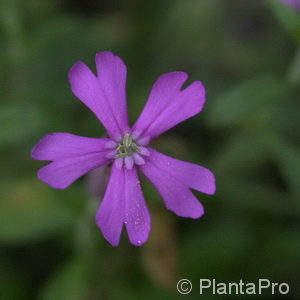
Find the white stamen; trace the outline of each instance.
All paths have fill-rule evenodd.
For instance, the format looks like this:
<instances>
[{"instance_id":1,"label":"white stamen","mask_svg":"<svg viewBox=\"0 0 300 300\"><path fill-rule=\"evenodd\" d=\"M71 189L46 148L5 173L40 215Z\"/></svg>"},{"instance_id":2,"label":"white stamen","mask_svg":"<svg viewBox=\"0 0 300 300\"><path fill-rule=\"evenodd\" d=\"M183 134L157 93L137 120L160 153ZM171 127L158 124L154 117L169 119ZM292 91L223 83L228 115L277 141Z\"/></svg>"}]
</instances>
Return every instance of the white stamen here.
<instances>
[{"instance_id":1,"label":"white stamen","mask_svg":"<svg viewBox=\"0 0 300 300\"><path fill-rule=\"evenodd\" d=\"M117 142L121 142L122 140L122 135L119 133L118 133L114 135L114 140Z\"/></svg>"},{"instance_id":2,"label":"white stamen","mask_svg":"<svg viewBox=\"0 0 300 300\"><path fill-rule=\"evenodd\" d=\"M138 130L134 130L132 134L131 135L134 140L135 140L141 135L142 131Z\"/></svg>"},{"instance_id":3,"label":"white stamen","mask_svg":"<svg viewBox=\"0 0 300 300\"><path fill-rule=\"evenodd\" d=\"M132 156L127 156L124 158L125 166L128 170L131 170L132 169L134 164L134 160L133 160Z\"/></svg>"},{"instance_id":4,"label":"white stamen","mask_svg":"<svg viewBox=\"0 0 300 300\"><path fill-rule=\"evenodd\" d=\"M106 155L106 158L112 159L110 158L115 158L117 154L117 152L118 151L114 150L110 152Z\"/></svg>"},{"instance_id":5,"label":"white stamen","mask_svg":"<svg viewBox=\"0 0 300 300\"><path fill-rule=\"evenodd\" d=\"M145 163L145 161L142 156L137 153L134 153L133 155L133 159L135 163L135 164L140 165L144 165Z\"/></svg>"},{"instance_id":6,"label":"white stamen","mask_svg":"<svg viewBox=\"0 0 300 300\"><path fill-rule=\"evenodd\" d=\"M104 146L105 149L113 149L117 147L117 143L115 141L111 140L109 140Z\"/></svg>"},{"instance_id":7,"label":"white stamen","mask_svg":"<svg viewBox=\"0 0 300 300\"><path fill-rule=\"evenodd\" d=\"M150 140L150 136L146 136L144 137L143 137L137 140L138 145L143 146L145 146L149 144Z\"/></svg>"},{"instance_id":8,"label":"white stamen","mask_svg":"<svg viewBox=\"0 0 300 300\"><path fill-rule=\"evenodd\" d=\"M123 158L119 158L115 159L115 163L114 161L116 167L119 169L121 169L123 165Z\"/></svg>"},{"instance_id":9,"label":"white stamen","mask_svg":"<svg viewBox=\"0 0 300 300\"><path fill-rule=\"evenodd\" d=\"M150 153L148 149L144 147L139 147L139 153L145 156L150 156Z\"/></svg>"}]
</instances>

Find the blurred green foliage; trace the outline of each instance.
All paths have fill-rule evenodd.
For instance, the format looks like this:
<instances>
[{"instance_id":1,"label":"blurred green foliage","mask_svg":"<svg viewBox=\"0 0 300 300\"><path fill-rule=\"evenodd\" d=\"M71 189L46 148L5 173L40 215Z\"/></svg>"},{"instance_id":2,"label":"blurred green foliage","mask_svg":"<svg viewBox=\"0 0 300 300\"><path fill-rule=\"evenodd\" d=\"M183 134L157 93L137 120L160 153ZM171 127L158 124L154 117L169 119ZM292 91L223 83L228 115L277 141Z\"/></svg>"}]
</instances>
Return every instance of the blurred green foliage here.
<instances>
[{"instance_id":1,"label":"blurred green foliage","mask_svg":"<svg viewBox=\"0 0 300 300\"><path fill-rule=\"evenodd\" d=\"M39 1L1 0L0 5L0 121L1 163L0 186L0 299L56 299L182 299L176 290L176 279L189 278L196 287L186 299L199 299L197 284L200 278L214 278L228 282L243 280L249 282L262 278L290 284L290 299L300 299L300 255L300 130L300 87L300 14L275 0L173 0L159 1L123 0L119 1L47 0ZM157 192L144 181L145 195L153 216L153 228L149 242L140 249L130 245L125 236L119 248L112 248L104 239L94 224L94 217L100 198L89 194L86 183L92 179L87 176L63 191L54 190L37 180L35 171L45 163L30 160L30 150L41 136L49 132L66 131L85 136L102 136L104 131L92 114L71 94L66 74L74 61L83 60L93 68L94 53L105 50L114 51L126 61L128 68L128 99L131 121L136 118L144 104L152 83L162 73L178 70L189 72L191 81L201 79L207 88L207 102L203 113L177 127L157 141L155 146L165 153L206 166L215 172L217 179L217 194L212 197L196 193L206 208L206 215L198 220L183 219L172 215L164 206ZM265 295L260 299L272 299L271 295ZM206 299L215 299L208 294Z\"/></svg>"}]
</instances>

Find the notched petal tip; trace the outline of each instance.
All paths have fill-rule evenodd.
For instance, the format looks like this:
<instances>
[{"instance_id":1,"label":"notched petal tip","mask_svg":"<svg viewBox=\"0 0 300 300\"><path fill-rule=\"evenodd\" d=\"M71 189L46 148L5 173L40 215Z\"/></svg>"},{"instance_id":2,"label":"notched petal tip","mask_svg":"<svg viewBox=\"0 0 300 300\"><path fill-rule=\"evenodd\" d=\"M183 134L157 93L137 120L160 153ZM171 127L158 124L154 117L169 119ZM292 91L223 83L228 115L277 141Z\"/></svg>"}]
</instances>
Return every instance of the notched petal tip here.
<instances>
[{"instance_id":1,"label":"notched petal tip","mask_svg":"<svg viewBox=\"0 0 300 300\"><path fill-rule=\"evenodd\" d=\"M119 245L119 241L115 243L114 242L110 242L110 241L106 239L112 247L118 247Z\"/></svg>"},{"instance_id":2,"label":"notched petal tip","mask_svg":"<svg viewBox=\"0 0 300 300\"><path fill-rule=\"evenodd\" d=\"M206 189L200 191L206 194L211 195L215 194L216 190L216 179L214 173L208 169L206 169L206 183L207 181Z\"/></svg>"},{"instance_id":3,"label":"notched petal tip","mask_svg":"<svg viewBox=\"0 0 300 300\"><path fill-rule=\"evenodd\" d=\"M72 184L66 184L62 182L57 181L53 182L53 180L45 174L46 168L50 165L46 165L38 170L37 175L38 179L44 183L55 189L56 189L62 190L67 188Z\"/></svg>"},{"instance_id":4,"label":"notched petal tip","mask_svg":"<svg viewBox=\"0 0 300 300\"><path fill-rule=\"evenodd\" d=\"M101 71L101 65L110 65L115 66L113 65L120 67L126 72L126 67L125 63L122 59L122 58L110 51L104 51L96 53L95 58L97 69L98 75Z\"/></svg>"},{"instance_id":5,"label":"notched petal tip","mask_svg":"<svg viewBox=\"0 0 300 300\"><path fill-rule=\"evenodd\" d=\"M40 158L39 159L39 154L40 140L32 149L30 155L32 159L37 160L44 160Z\"/></svg>"},{"instance_id":6,"label":"notched petal tip","mask_svg":"<svg viewBox=\"0 0 300 300\"><path fill-rule=\"evenodd\" d=\"M51 159L47 158L45 158L45 152L49 144L49 143L53 137L53 136L61 134L65 134L66 133L57 132L53 132L43 136L34 146L31 151L31 158L35 160L46 160L51 161Z\"/></svg>"},{"instance_id":7,"label":"notched petal tip","mask_svg":"<svg viewBox=\"0 0 300 300\"><path fill-rule=\"evenodd\" d=\"M198 88L200 104L200 111L202 110L204 105L206 101L206 91L205 87L201 81L199 80L197 80L195 81L190 85L197 89Z\"/></svg>"},{"instance_id":8,"label":"notched petal tip","mask_svg":"<svg viewBox=\"0 0 300 300\"><path fill-rule=\"evenodd\" d=\"M139 247L146 243L148 241L150 232L151 230L151 223L150 216L146 224L144 225L143 230L141 230L139 234L133 234L128 232L128 237L131 244L132 244ZM127 230L128 231L128 227ZM126 225L127 227L127 224Z\"/></svg>"},{"instance_id":9,"label":"notched petal tip","mask_svg":"<svg viewBox=\"0 0 300 300\"><path fill-rule=\"evenodd\" d=\"M104 57L112 57L110 58L119 57L112 52L110 51L99 51L101 52L97 52L95 56L96 59L100 59Z\"/></svg>"},{"instance_id":10,"label":"notched petal tip","mask_svg":"<svg viewBox=\"0 0 300 300\"><path fill-rule=\"evenodd\" d=\"M187 73L182 71L172 71L174 72L170 72L162 74L158 77L156 82L161 81L176 80L180 82L180 85L182 85L188 78L189 77Z\"/></svg>"},{"instance_id":11,"label":"notched petal tip","mask_svg":"<svg viewBox=\"0 0 300 300\"><path fill-rule=\"evenodd\" d=\"M133 126L134 130L143 130L143 135L148 135L154 138L160 135L164 132L168 130L187 119L193 117L201 111L205 102L205 89L201 81L195 81L184 87L183 86L189 76L183 72L172 72L170 73L162 74L153 85L145 107L137 121Z\"/></svg>"},{"instance_id":12,"label":"notched petal tip","mask_svg":"<svg viewBox=\"0 0 300 300\"><path fill-rule=\"evenodd\" d=\"M79 99L86 105L95 113L91 105L91 100L95 95L93 89L96 85L96 79L95 75L85 63L81 61L78 61L71 67L68 73L68 78L70 85L70 87L74 95Z\"/></svg>"},{"instance_id":13,"label":"notched petal tip","mask_svg":"<svg viewBox=\"0 0 300 300\"><path fill-rule=\"evenodd\" d=\"M53 134L48 134L46 135L41 138L40 139L37 143L38 144L35 144L31 151L31 158L35 160L46 160L44 159L40 156L40 152L42 145L47 139L50 135L52 135Z\"/></svg>"},{"instance_id":14,"label":"notched petal tip","mask_svg":"<svg viewBox=\"0 0 300 300\"><path fill-rule=\"evenodd\" d=\"M102 233L103 236L109 244L113 247L118 247L120 242L120 236L118 239L112 238L111 239L110 235L105 233L101 228L100 224L97 223L97 217L96 219L96 223L98 227Z\"/></svg>"},{"instance_id":15,"label":"notched petal tip","mask_svg":"<svg viewBox=\"0 0 300 300\"><path fill-rule=\"evenodd\" d=\"M74 75L78 74L80 71L88 67L81 61L78 61L74 63L70 69L68 73L68 78L71 83L72 80Z\"/></svg>"},{"instance_id":16,"label":"notched petal tip","mask_svg":"<svg viewBox=\"0 0 300 300\"><path fill-rule=\"evenodd\" d=\"M187 207L183 207L182 209L178 210L174 210L174 208L169 208L167 204L167 209L171 211L177 215L177 216L187 218L196 219L201 218L204 214L205 213L204 208L200 201L198 199L194 199L197 200L197 205L195 201L193 204L193 208L191 209L190 209Z\"/></svg>"},{"instance_id":17,"label":"notched petal tip","mask_svg":"<svg viewBox=\"0 0 300 300\"><path fill-rule=\"evenodd\" d=\"M188 217L193 219L197 219L203 217L205 213L205 211L203 205L199 202L200 205L198 210L196 210L189 216Z\"/></svg>"},{"instance_id":18,"label":"notched petal tip","mask_svg":"<svg viewBox=\"0 0 300 300\"><path fill-rule=\"evenodd\" d=\"M96 223L98 227L102 233L104 237L107 241L112 247L118 247L120 243L120 236L117 238L111 238L111 236L110 235L105 233L101 228L99 224L98 225L97 220L96 218Z\"/></svg>"},{"instance_id":19,"label":"notched petal tip","mask_svg":"<svg viewBox=\"0 0 300 300\"><path fill-rule=\"evenodd\" d=\"M144 240L140 240L134 241L130 240L131 244L133 244L135 246L140 247L147 242L148 238L148 235L147 238Z\"/></svg>"}]
</instances>

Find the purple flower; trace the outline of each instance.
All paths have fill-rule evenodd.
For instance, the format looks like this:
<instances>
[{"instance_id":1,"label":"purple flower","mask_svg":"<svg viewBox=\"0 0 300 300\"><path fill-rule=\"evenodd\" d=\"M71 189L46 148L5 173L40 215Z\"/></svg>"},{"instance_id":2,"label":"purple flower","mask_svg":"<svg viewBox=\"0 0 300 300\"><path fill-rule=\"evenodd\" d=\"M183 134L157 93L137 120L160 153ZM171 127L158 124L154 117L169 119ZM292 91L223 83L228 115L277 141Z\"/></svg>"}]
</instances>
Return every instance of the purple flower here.
<instances>
[{"instance_id":1,"label":"purple flower","mask_svg":"<svg viewBox=\"0 0 300 300\"><path fill-rule=\"evenodd\" d=\"M294 9L300 10L300 0L280 0L281 2L286 4L290 6L296 8Z\"/></svg>"},{"instance_id":2,"label":"purple flower","mask_svg":"<svg viewBox=\"0 0 300 300\"><path fill-rule=\"evenodd\" d=\"M84 174L100 166L111 164L111 173L104 197L96 215L96 222L106 239L114 246L118 246L123 225L125 224L131 244L139 246L147 241L150 228L150 215L144 199L137 172L140 170L155 186L164 200L167 208L182 217L199 218L204 214L203 207L193 194L190 189L194 189L207 194L213 194L215 190L215 184L214 175L206 168L169 157L149 147L149 143L155 138L181 122L193 116L201 111L205 101L205 90L200 81L196 81L184 89L180 89L187 79L187 74L183 72L174 72L161 75L154 84L145 107L135 124L130 128L128 120L125 89L126 79L126 66L121 59L110 52L101 52L96 55L97 76L82 62L75 62L68 75L72 91L96 116L106 129L108 138L93 138L77 136L69 133L52 133L44 136L34 148L32 152L32 158L39 160L48 160L52 162L39 170L38 175L39 179L54 188L63 189L67 187Z\"/></svg>"}]
</instances>

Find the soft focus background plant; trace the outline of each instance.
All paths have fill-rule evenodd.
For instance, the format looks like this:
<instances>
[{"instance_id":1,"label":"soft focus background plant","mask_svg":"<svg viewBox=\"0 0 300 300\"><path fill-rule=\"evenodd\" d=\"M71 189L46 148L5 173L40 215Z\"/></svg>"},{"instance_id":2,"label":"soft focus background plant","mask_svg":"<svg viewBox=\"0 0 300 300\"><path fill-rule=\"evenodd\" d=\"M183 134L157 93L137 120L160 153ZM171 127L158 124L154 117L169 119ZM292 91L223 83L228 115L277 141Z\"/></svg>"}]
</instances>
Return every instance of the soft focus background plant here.
<instances>
[{"instance_id":1,"label":"soft focus background plant","mask_svg":"<svg viewBox=\"0 0 300 300\"><path fill-rule=\"evenodd\" d=\"M290 299L299 299L300 293L300 183L300 116L300 46L300 14L276 0L168 0L164 1L54 0L1 0L0 5L0 121L1 162L0 185L0 299L38 299L47 300L74 299L182 299L175 289L178 278L189 278L194 284L194 290L186 299L199 299L198 286L199 278L215 278L219 281L232 282L242 278L246 282L255 281L259 278L288 282L291 288ZM71 94L66 75L72 64L79 59L88 62L93 66L94 53L110 49L125 59L128 67L128 99L132 121L138 115L146 100L150 87L159 74L177 70L188 71L191 80L201 79L207 88L207 102L203 113L186 122L156 142L157 148L166 153L206 166L215 172L217 179L217 193L215 198L197 194L207 210L205 216L197 220L178 218L166 210L158 194L149 184L145 183L145 195L152 213L152 232L149 242L141 248L133 247L125 237L119 248L112 248L104 239L96 227L94 220L95 210L100 200L105 169L82 179L63 192L54 190L37 180L36 171L43 163L30 160L31 147L47 132L64 131L85 136L102 136L103 129L85 107ZM214 299L209 293L201 298Z\"/></svg>"}]
</instances>

